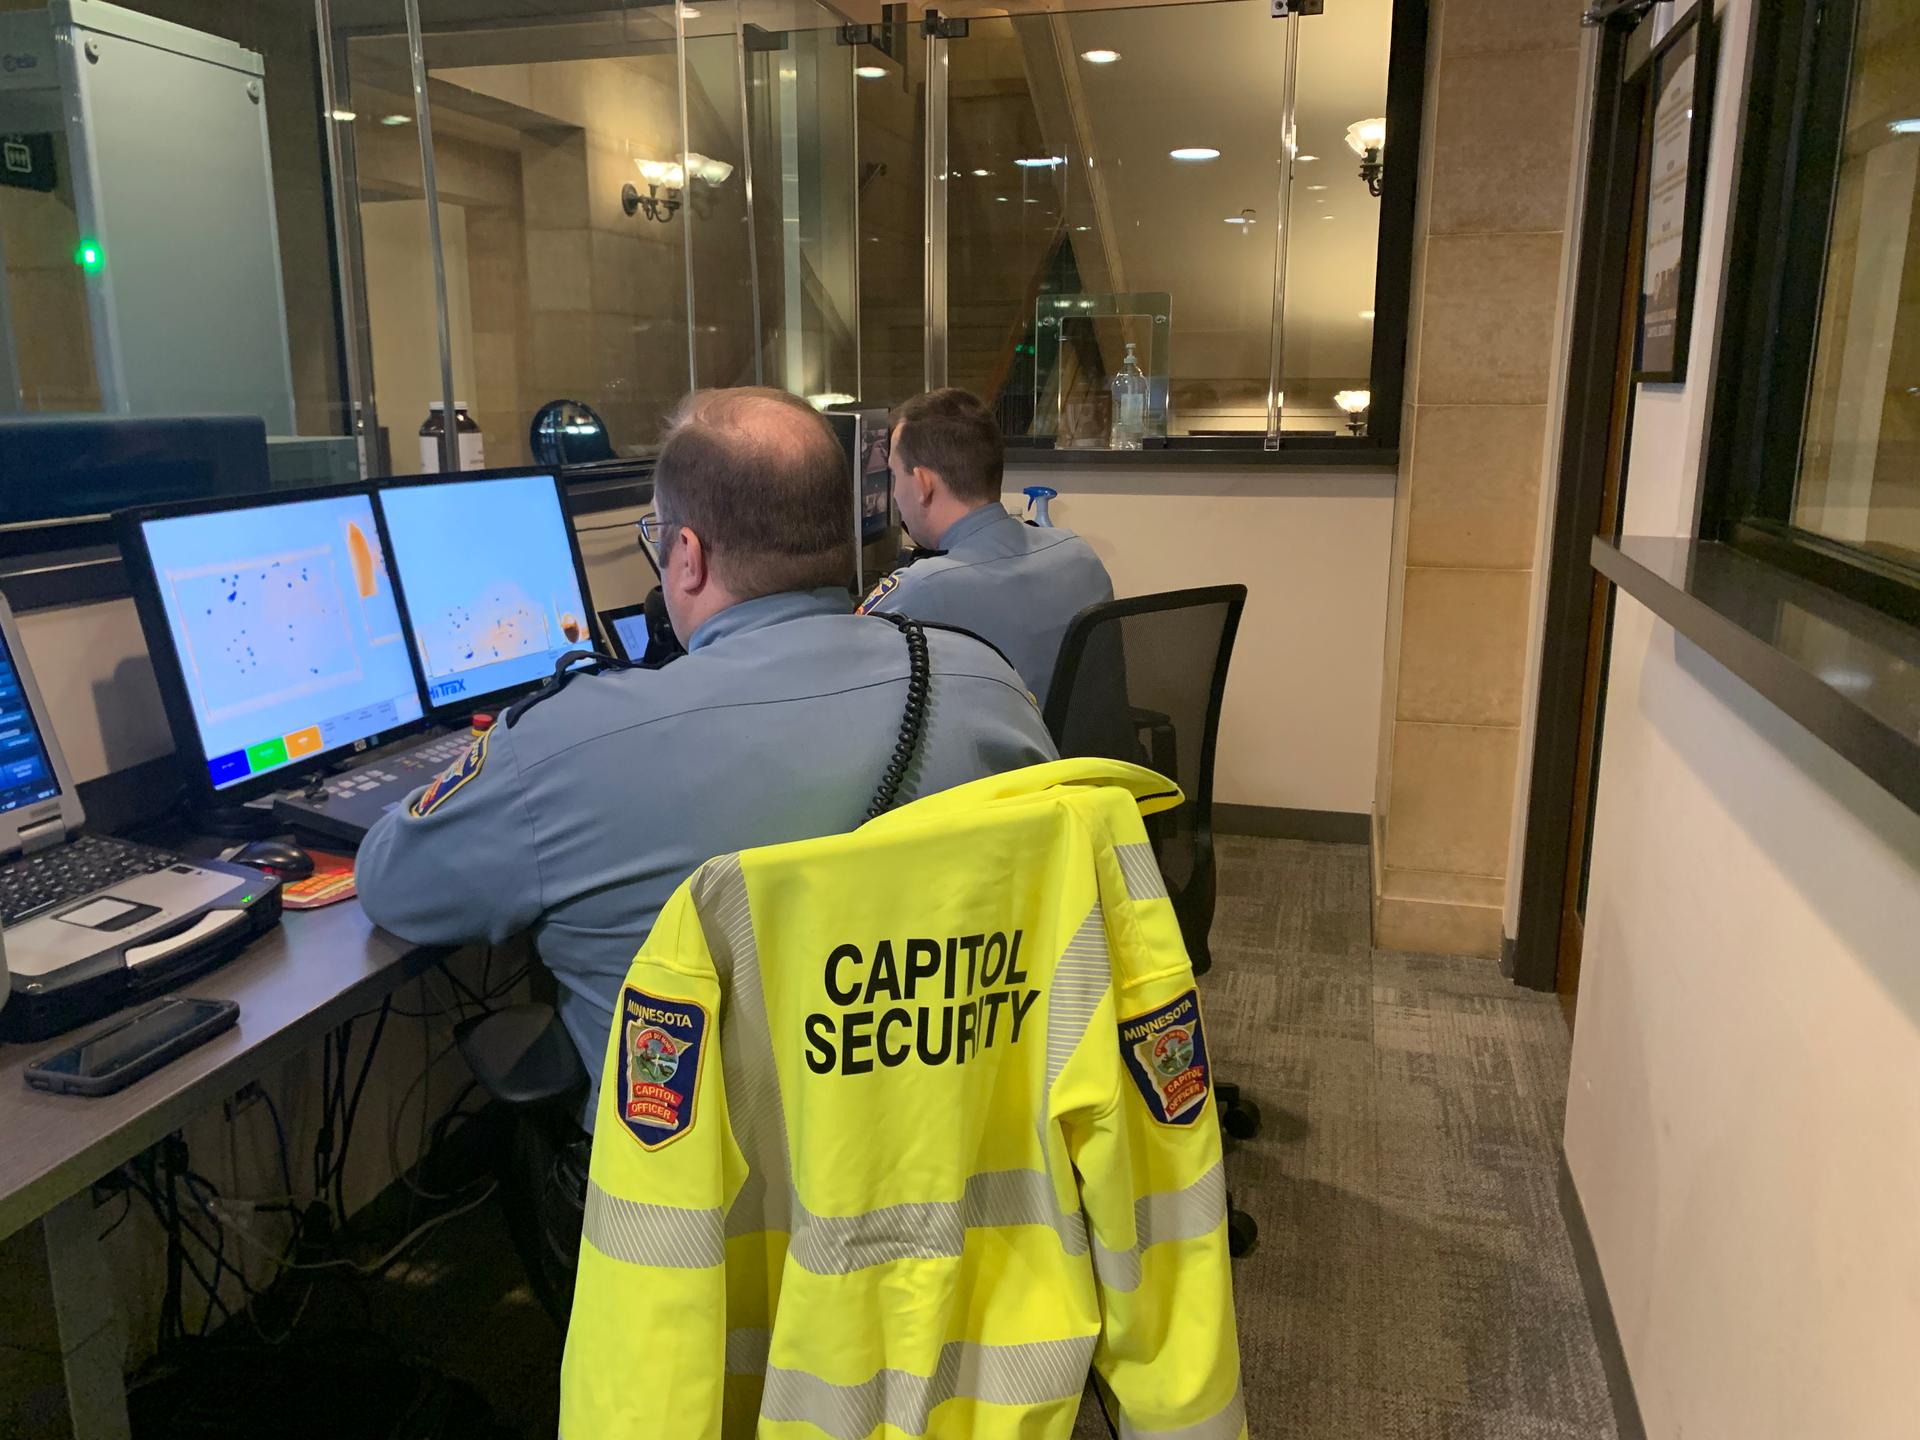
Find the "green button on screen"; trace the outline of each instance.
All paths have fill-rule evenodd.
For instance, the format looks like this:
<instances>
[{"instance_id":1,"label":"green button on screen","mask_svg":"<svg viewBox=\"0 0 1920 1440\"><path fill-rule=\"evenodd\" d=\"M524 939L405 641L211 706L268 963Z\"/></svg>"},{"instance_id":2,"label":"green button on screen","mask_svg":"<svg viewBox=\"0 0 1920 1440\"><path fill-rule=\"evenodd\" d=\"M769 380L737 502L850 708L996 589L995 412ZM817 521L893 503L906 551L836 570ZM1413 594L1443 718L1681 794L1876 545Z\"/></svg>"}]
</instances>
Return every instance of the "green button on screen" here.
<instances>
[{"instance_id":1,"label":"green button on screen","mask_svg":"<svg viewBox=\"0 0 1920 1440\"><path fill-rule=\"evenodd\" d=\"M246 754L250 772L257 773L283 765L288 761L288 753L284 737L247 747Z\"/></svg>"}]
</instances>

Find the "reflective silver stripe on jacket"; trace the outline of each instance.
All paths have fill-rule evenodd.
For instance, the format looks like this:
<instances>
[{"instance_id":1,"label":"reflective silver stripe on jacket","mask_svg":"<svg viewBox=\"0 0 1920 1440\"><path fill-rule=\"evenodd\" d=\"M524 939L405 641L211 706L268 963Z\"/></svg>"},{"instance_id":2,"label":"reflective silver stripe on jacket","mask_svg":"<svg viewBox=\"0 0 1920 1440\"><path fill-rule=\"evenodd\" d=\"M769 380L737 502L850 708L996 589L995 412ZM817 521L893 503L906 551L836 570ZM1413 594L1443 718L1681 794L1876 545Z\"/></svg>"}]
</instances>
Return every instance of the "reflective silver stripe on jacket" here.
<instances>
[{"instance_id":1,"label":"reflective silver stripe on jacket","mask_svg":"<svg viewBox=\"0 0 1920 1440\"><path fill-rule=\"evenodd\" d=\"M1157 1244L1206 1236L1225 1221L1227 1186L1223 1162L1217 1162L1191 1184L1178 1190L1157 1192L1136 1198L1134 1206L1135 1245L1127 1250L1111 1250L1096 1239L1094 1246L1094 1268L1103 1286L1129 1292L1140 1286L1143 1251Z\"/></svg>"},{"instance_id":2,"label":"reflective silver stripe on jacket","mask_svg":"<svg viewBox=\"0 0 1920 1440\"><path fill-rule=\"evenodd\" d=\"M746 883L738 854L714 858L694 874L692 895L721 987L720 1043L731 1129L749 1170L727 1213L724 1232L729 1236L767 1231L789 1232L792 1196L785 1120Z\"/></svg>"},{"instance_id":3,"label":"reflective silver stripe on jacket","mask_svg":"<svg viewBox=\"0 0 1920 1440\"><path fill-rule=\"evenodd\" d=\"M725 1236L774 1231L789 1234L789 1256L812 1273L841 1274L903 1258L952 1258L962 1254L967 1229L1008 1224L1046 1224L1056 1231L1068 1255L1085 1254L1088 1244L1081 1214L1060 1212L1049 1177L1040 1171L1007 1171L971 1176L961 1202L909 1202L848 1217L817 1216L808 1210L792 1186L786 1126L745 877L737 854L710 860L695 876L692 893L722 990L721 1050L734 1138L748 1164L748 1175L723 1220ZM1047 1071L1038 1124L1042 1153L1047 1153L1046 1095L1084 1034L1111 981L1103 913L1097 901L1064 950L1048 993Z\"/></svg>"},{"instance_id":4,"label":"reflective silver stripe on jacket","mask_svg":"<svg viewBox=\"0 0 1920 1440\"><path fill-rule=\"evenodd\" d=\"M969 1231L980 1228L1023 1225L1053 1225L1058 1211L1051 1182L1042 1171L1018 1169L974 1174L968 1178L962 1200L955 1202L907 1202L879 1207L859 1215L840 1217L814 1215L795 1199L798 1223L789 1243L788 1258L812 1273L835 1276L895 1260L959 1258Z\"/></svg>"},{"instance_id":5,"label":"reflective silver stripe on jacket","mask_svg":"<svg viewBox=\"0 0 1920 1440\"><path fill-rule=\"evenodd\" d=\"M1060 1074L1087 1031L1100 1002L1111 986L1111 967L1102 908L1097 900L1062 952L1047 993L1046 1069L1040 1108L1041 1139L1044 1152L1047 1100Z\"/></svg>"},{"instance_id":6,"label":"reflective silver stripe on jacket","mask_svg":"<svg viewBox=\"0 0 1920 1440\"><path fill-rule=\"evenodd\" d=\"M743 1328L728 1330L725 1347L725 1368L727 1374L760 1377L766 1370L770 1346L770 1332L766 1328Z\"/></svg>"},{"instance_id":7,"label":"reflective silver stripe on jacket","mask_svg":"<svg viewBox=\"0 0 1920 1440\"><path fill-rule=\"evenodd\" d=\"M688 1209L629 1200L612 1194L590 1179L587 1187L583 1227L584 1238L600 1252L613 1259L635 1264L667 1268L704 1269L720 1265L724 1259L723 1219L719 1209Z\"/></svg>"},{"instance_id":8,"label":"reflective silver stripe on jacket","mask_svg":"<svg viewBox=\"0 0 1920 1440\"><path fill-rule=\"evenodd\" d=\"M995 1404L1028 1406L1078 1398L1095 1349L1096 1336L1008 1345L950 1342L943 1347L934 1375L922 1376L899 1370L881 1370L863 1383L837 1385L804 1372L768 1366L761 1404L762 1420L808 1423L839 1440L863 1440L883 1423L915 1436L926 1434L933 1409L950 1399L964 1398Z\"/></svg>"},{"instance_id":9,"label":"reflective silver stripe on jacket","mask_svg":"<svg viewBox=\"0 0 1920 1440\"><path fill-rule=\"evenodd\" d=\"M1168 1429L1145 1430L1131 1424L1122 1415L1119 1426L1120 1440L1236 1440L1246 1423L1242 1392L1237 1390L1229 1403L1213 1416L1191 1424Z\"/></svg>"},{"instance_id":10,"label":"reflective silver stripe on jacket","mask_svg":"<svg viewBox=\"0 0 1920 1440\"><path fill-rule=\"evenodd\" d=\"M1131 842L1115 845L1115 851L1130 898L1135 901L1169 898L1169 893L1152 846L1149 842Z\"/></svg>"}]
</instances>

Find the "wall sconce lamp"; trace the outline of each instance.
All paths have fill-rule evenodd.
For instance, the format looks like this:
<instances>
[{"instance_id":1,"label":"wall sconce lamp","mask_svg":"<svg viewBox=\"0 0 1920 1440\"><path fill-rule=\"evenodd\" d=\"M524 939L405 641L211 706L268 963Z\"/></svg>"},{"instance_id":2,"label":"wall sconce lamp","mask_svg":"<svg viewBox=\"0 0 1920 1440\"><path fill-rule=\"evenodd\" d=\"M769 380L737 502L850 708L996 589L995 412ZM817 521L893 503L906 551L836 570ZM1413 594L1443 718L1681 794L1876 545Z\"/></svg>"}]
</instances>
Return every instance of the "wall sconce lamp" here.
<instances>
[{"instance_id":1,"label":"wall sconce lamp","mask_svg":"<svg viewBox=\"0 0 1920 1440\"><path fill-rule=\"evenodd\" d=\"M1356 438L1363 435L1365 428L1364 414L1370 408L1370 391L1362 389L1338 391L1333 398L1336 405L1348 415L1349 428Z\"/></svg>"},{"instance_id":2,"label":"wall sconce lamp","mask_svg":"<svg viewBox=\"0 0 1920 1440\"><path fill-rule=\"evenodd\" d=\"M669 223L681 207L689 175L709 187L718 187L731 177L734 167L729 163L694 152L685 156L685 163L638 159L634 161L648 187L644 197L632 183L624 184L621 194L622 209L629 217L641 212L650 222Z\"/></svg>"},{"instance_id":3,"label":"wall sconce lamp","mask_svg":"<svg viewBox=\"0 0 1920 1440\"><path fill-rule=\"evenodd\" d=\"M1347 145L1361 160L1359 176L1366 184L1370 194L1376 198L1380 197L1384 167L1383 155L1386 138L1386 123L1384 118L1376 117L1359 121L1348 127L1345 137Z\"/></svg>"},{"instance_id":4,"label":"wall sconce lamp","mask_svg":"<svg viewBox=\"0 0 1920 1440\"><path fill-rule=\"evenodd\" d=\"M642 212L647 220L665 224L672 220L682 204L682 192L685 187L685 169L680 163L638 159L635 163L647 185L647 194L643 197L632 183L624 185L621 194L622 208L629 217ZM663 197L660 192L664 187L666 193Z\"/></svg>"}]
</instances>

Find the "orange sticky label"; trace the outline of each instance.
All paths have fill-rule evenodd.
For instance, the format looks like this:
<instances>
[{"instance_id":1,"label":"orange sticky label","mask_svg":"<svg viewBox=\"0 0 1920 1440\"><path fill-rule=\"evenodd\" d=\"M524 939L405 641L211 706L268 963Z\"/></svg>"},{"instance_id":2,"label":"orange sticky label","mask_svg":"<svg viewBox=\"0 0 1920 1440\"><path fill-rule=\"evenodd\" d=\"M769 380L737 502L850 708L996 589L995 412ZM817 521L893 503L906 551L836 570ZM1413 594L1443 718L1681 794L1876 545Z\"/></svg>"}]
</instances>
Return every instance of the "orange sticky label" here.
<instances>
[{"instance_id":1,"label":"orange sticky label","mask_svg":"<svg viewBox=\"0 0 1920 1440\"><path fill-rule=\"evenodd\" d=\"M318 752L322 744L320 729L316 726L289 734L285 737L288 759L295 758Z\"/></svg>"}]
</instances>

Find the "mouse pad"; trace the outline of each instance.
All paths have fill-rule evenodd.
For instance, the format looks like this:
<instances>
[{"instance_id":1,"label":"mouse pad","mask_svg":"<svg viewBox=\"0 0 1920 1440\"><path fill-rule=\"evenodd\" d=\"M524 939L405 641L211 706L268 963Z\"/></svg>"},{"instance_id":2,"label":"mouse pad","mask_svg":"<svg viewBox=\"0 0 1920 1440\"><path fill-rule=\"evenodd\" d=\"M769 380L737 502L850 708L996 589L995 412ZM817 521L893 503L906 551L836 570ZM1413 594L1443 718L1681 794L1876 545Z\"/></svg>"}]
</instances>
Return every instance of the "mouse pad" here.
<instances>
[{"instance_id":1,"label":"mouse pad","mask_svg":"<svg viewBox=\"0 0 1920 1440\"><path fill-rule=\"evenodd\" d=\"M313 872L300 880L283 884L281 890L284 908L295 910L318 908L351 898L357 894L353 857L319 850L309 850L315 868Z\"/></svg>"}]
</instances>

